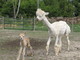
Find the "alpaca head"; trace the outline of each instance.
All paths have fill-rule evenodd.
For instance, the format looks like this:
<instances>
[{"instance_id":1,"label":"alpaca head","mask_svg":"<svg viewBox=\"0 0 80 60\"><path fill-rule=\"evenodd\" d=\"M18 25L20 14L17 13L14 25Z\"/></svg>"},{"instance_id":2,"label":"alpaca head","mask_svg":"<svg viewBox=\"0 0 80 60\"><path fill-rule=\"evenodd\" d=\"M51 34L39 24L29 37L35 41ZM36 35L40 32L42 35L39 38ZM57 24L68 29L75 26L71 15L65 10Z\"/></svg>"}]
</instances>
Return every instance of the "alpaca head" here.
<instances>
[{"instance_id":1,"label":"alpaca head","mask_svg":"<svg viewBox=\"0 0 80 60\"><path fill-rule=\"evenodd\" d=\"M22 39L25 35L24 33L20 33L19 35Z\"/></svg>"},{"instance_id":2,"label":"alpaca head","mask_svg":"<svg viewBox=\"0 0 80 60\"><path fill-rule=\"evenodd\" d=\"M45 16L49 14L49 13L44 11L40 9L37 9L36 14L38 20L42 20L46 17Z\"/></svg>"}]
</instances>

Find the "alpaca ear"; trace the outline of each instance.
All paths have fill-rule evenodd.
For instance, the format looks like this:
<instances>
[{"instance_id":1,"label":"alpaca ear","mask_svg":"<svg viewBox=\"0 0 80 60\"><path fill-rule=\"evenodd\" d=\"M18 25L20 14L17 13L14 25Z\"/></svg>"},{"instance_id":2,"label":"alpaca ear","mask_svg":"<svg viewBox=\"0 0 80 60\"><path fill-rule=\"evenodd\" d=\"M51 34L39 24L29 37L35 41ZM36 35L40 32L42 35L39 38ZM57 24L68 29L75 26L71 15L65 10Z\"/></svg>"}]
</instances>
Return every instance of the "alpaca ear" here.
<instances>
[{"instance_id":1,"label":"alpaca ear","mask_svg":"<svg viewBox=\"0 0 80 60\"><path fill-rule=\"evenodd\" d=\"M48 15L49 13L50 12L46 12L45 15Z\"/></svg>"}]
</instances>

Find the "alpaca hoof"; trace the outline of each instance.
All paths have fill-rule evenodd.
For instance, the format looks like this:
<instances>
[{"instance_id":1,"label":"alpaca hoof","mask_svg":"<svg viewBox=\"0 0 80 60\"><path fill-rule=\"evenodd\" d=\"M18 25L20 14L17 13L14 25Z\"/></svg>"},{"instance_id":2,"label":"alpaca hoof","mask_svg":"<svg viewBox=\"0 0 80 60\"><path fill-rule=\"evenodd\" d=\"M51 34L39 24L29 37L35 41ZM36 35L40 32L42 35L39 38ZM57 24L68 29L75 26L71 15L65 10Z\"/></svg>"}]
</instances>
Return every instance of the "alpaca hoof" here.
<instances>
[{"instance_id":1,"label":"alpaca hoof","mask_svg":"<svg viewBox=\"0 0 80 60\"><path fill-rule=\"evenodd\" d=\"M58 56L60 54L57 52L55 52L55 56Z\"/></svg>"},{"instance_id":2,"label":"alpaca hoof","mask_svg":"<svg viewBox=\"0 0 80 60\"><path fill-rule=\"evenodd\" d=\"M58 54L54 55L57 56L58 56Z\"/></svg>"},{"instance_id":3,"label":"alpaca hoof","mask_svg":"<svg viewBox=\"0 0 80 60\"><path fill-rule=\"evenodd\" d=\"M54 47L55 55L58 56L61 51L61 46L59 45L55 45Z\"/></svg>"},{"instance_id":4,"label":"alpaca hoof","mask_svg":"<svg viewBox=\"0 0 80 60\"><path fill-rule=\"evenodd\" d=\"M33 53L31 53L30 56L33 56Z\"/></svg>"},{"instance_id":5,"label":"alpaca hoof","mask_svg":"<svg viewBox=\"0 0 80 60\"><path fill-rule=\"evenodd\" d=\"M47 53L45 54L48 55L48 48L50 47L46 46Z\"/></svg>"},{"instance_id":6,"label":"alpaca hoof","mask_svg":"<svg viewBox=\"0 0 80 60\"><path fill-rule=\"evenodd\" d=\"M70 50L66 50L69 52L70 52Z\"/></svg>"},{"instance_id":7,"label":"alpaca hoof","mask_svg":"<svg viewBox=\"0 0 80 60\"><path fill-rule=\"evenodd\" d=\"M68 51L70 50L68 49L67 49Z\"/></svg>"},{"instance_id":8,"label":"alpaca hoof","mask_svg":"<svg viewBox=\"0 0 80 60\"><path fill-rule=\"evenodd\" d=\"M49 47L47 46L46 46L46 47L47 52Z\"/></svg>"},{"instance_id":9,"label":"alpaca hoof","mask_svg":"<svg viewBox=\"0 0 80 60\"><path fill-rule=\"evenodd\" d=\"M61 53L61 49L60 47L59 53Z\"/></svg>"},{"instance_id":10,"label":"alpaca hoof","mask_svg":"<svg viewBox=\"0 0 80 60\"><path fill-rule=\"evenodd\" d=\"M48 55L48 53L45 54Z\"/></svg>"},{"instance_id":11,"label":"alpaca hoof","mask_svg":"<svg viewBox=\"0 0 80 60\"><path fill-rule=\"evenodd\" d=\"M34 54L30 55L33 56L33 55Z\"/></svg>"},{"instance_id":12,"label":"alpaca hoof","mask_svg":"<svg viewBox=\"0 0 80 60\"><path fill-rule=\"evenodd\" d=\"M32 55L34 54L31 53L27 54L27 56L34 56Z\"/></svg>"}]
</instances>

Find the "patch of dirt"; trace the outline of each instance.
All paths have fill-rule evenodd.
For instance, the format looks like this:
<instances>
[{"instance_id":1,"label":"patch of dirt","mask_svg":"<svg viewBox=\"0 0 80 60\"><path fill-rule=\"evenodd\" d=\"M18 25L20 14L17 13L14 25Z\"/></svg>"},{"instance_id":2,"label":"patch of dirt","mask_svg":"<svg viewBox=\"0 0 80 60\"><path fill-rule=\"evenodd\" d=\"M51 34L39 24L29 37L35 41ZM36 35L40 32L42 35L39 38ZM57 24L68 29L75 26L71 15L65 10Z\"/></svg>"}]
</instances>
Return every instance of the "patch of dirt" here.
<instances>
[{"instance_id":1,"label":"patch of dirt","mask_svg":"<svg viewBox=\"0 0 80 60\"><path fill-rule=\"evenodd\" d=\"M47 41L38 39L30 38L32 47L33 47L34 52L34 56L29 57L31 56L27 56L27 53L25 57L25 58L29 60L80 60L80 43L75 41L71 41L70 51L67 51L67 45L66 41L63 41L63 44L61 54L60 52L59 56L55 56L53 46L54 46L54 41L52 41L53 43L50 44L49 55L46 55L46 51L45 46L46 46L46 42ZM13 50L15 47L19 47L19 39L17 40L11 41L4 44L3 46L5 46L5 48L11 48L15 54L16 54L15 51L16 50ZM14 54L12 54L15 58L17 55L14 56ZM29 50L26 52L31 52ZM17 52L18 52L18 48L16 51ZM8 57L9 57L9 56L8 55Z\"/></svg>"}]
</instances>

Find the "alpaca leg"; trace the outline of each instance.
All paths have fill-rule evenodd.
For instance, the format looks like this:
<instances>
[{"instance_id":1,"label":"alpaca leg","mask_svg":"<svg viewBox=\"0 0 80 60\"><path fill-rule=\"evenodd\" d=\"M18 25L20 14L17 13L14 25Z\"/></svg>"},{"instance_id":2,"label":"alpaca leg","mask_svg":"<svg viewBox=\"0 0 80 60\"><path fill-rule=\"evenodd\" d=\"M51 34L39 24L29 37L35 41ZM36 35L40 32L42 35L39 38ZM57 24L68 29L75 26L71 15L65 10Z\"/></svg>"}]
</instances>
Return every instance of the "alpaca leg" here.
<instances>
[{"instance_id":1,"label":"alpaca leg","mask_svg":"<svg viewBox=\"0 0 80 60\"><path fill-rule=\"evenodd\" d=\"M68 46L68 52L69 50L70 42L69 37L67 34L67 38Z\"/></svg>"},{"instance_id":2,"label":"alpaca leg","mask_svg":"<svg viewBox=\"0 0 80 60\"><path fill-rule=\"evenodd\" d=\"M59 37L57 35L56 38L55 45L58 45L59 39Z\"/></svg>"},{"instance_id":3,"label":"alpaca leg","mask_svg":"<svg viewBox=\"0 0 80 60\"><path fill-rule=\"evenodd\" d=\"M60 51L60 45L55 45L54 47L55 55L58 56Z\"/></svg>"},{"instance_id":4,"label":"alpaca leg","mask_svg":"<svg viewBox=\"0 0 80 60\"><path fill-rule=\"evenodd\" d=\"M24 47L23 50L23 58L22 59L24 60L25 59L24 55L25 57L25 51L26 47Z\"/></svg>"},{"instance_id":5,"label":"alpaca leg","mask_svg":"<svg viewBox=\"0 0 80 60\"><path fill-rule=\"evenodd\" d=\"M33 55L33 51L32 46L30 46L31 54L32 57Z\"/></svg>"},{"instance_id":6,"label":"alpaca leg","mask_svg":"<svg viewBox=\"0 0 80 60\"><path fill-rule=\"evenodd\" d=\"M31 45L29 45L30 50L31 52L31 56L33 56L33 50Z\"/></svg>"},{"instance_id":7,"label":"alpaca leg","mask_svg":"<svg viewBox=\"0 0 80 60\"><path fill-rule=\"evenodd\" d=\"M57 56L59 55L59 52L61 52L62 43L61 38L63 37L59 36L59 38L57 38L59 41L58 40L54 47L56 57Z\"/></svg>"},{"instance_id":8,"label":"alpaca leg","mask_svg":"<svg viewBox=\"0 0 80 60\"><path fill-rule=\"evenodd\" d=\"M50 39L48 39L46 48L47 52L46 55L48 55L49 47L51 41L51 37L48 38Z\"/></svg>"},{"instance_id":9,"label":"alpaca leg","mask_svg":"<svg viewBox=\"0 0 80 60\"><path fill-rule=\"evenodd\" d=\"M20 47L19 54L17 58L17 60L21 59L20 58L20 56L22 51L22 47Z\"/></svg>"},{"instance_id":10,"label":"alpaca leg","mask_svg":"<svg viewBox=\"0 0 80 60\"><path fill-rule=\"evenodd\" d=\"M59 41L60 45L60 51L58 52L61 52L62 44L61 38L62 38L61 36Z\"/></svg>"},{"instance_id":11,"label":"alpaca leg","mask_svg":"<svg viewBox=\"0 0 80 60\"><path fill-rule=\"evenodd\" d=\"M59 37L57 36L56 35L56 39L54 47L55 55L57 55L58 56L60 49Z\"/></svg>"},{"instance_id":12,"label":"alpaca leg","mask_svg":"<svg viewBox=\"0 0 80 60\"><path fill-rule=\"evenodd\" d=\"M28 41L28 46L30 49L32 57L33 55L33 50L31 44L30 46L30 41Z\"/></svg>"}]
</instances>

